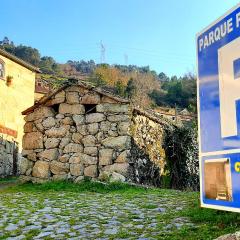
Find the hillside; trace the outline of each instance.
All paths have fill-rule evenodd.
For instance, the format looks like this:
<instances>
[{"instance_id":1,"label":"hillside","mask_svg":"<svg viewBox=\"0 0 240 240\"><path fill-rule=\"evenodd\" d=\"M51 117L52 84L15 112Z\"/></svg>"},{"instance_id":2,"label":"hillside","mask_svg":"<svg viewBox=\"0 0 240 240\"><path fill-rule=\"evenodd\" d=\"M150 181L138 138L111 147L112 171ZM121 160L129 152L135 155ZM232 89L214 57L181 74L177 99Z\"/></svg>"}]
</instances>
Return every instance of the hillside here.
<instances>
[{"instance_id":1,"label":"hillside","mask_svg":"<svg viewBox=\"0 0 240 240\"><path fill-rule=\"evenodd\" d=\"M175 76L170 77L162 72L158 74L147 66L141 67L133 65L119 65L97 64L92 60L87 61L83 60L77 61L70 60L63 64L55 61L53 57L49 56L41 56L41 55L38 49L23 45L16 45L6 37L0 42L0 47L22 59L40 68L43 74L39 77L46 80L51 84L55 86L59 84L63 80L69 77L76 77L90 81L94 84L99 86L106 85L111 88L114 93L131 99L135 105L147 108L154 108L159 106L170 107L177 107L181 109L186 108L192 112L196 112L196 78L194 74L189 73L184 76L179 78Z\"/></svg>"}]
</instances>

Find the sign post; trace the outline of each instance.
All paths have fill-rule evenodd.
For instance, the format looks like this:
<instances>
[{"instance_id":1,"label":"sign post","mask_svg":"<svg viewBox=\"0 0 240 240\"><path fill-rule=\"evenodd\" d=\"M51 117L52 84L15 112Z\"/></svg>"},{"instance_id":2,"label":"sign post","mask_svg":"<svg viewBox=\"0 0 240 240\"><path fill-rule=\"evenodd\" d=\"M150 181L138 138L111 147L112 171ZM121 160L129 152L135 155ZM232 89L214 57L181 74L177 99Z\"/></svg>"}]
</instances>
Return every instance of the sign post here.
<instances>
[{"instance_id":1,"label":"sign post","mask_svg":"<svg viewBox=\"0 0 240 240\"><path fill-rule=\"evenodd\" d=\"M197 35L197 42L198 88L199 148L200 174L201 206L215 209L240 212L240 4L228 12Z\"/></svg>"}]
</instances>

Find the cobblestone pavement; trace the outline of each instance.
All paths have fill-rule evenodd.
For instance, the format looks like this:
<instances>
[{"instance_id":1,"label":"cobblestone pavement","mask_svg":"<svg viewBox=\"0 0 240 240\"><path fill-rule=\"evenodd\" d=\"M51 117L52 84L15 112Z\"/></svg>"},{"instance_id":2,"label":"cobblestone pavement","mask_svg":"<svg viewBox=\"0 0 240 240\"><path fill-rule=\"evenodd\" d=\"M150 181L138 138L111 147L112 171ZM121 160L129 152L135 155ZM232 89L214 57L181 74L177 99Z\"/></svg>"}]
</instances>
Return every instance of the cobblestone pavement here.
<instances>
[{"instance_id":1,"label":"cobblestone pavement","mask_svg":"<svg viewBox=\"0 0 240 240\"><path fill-rule=\"evenodd\" d=\"M182 228L192 228L195 226L186 218L180 217L178 213L188 204L183 198L178 196L178 192L171 191L171 193L162 195L158 194L146 194L144 193L126 196L118 193L112 194L88 193L56 192L18 192L14 193L6 192L0 192L0 239L140 239L165 239L159 236L167 235L169 231L177 231Z\"/></svg>"}]
</instances>

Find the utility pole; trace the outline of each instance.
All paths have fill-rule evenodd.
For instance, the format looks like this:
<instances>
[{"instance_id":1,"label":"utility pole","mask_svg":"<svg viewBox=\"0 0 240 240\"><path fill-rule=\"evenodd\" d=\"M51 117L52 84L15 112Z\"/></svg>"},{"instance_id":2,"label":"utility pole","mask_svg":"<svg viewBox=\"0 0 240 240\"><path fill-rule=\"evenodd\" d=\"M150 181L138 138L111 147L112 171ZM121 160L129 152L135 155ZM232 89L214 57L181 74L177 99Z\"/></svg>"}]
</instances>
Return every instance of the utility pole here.
<instances>
[{"instance_id":1,"label":"utility pole","mask_svg":"<svg viewBox=\"0 0 240 240\"><path fill-rule=\"evenodd\" d=\"M128 65L128 55L126 54L124 54L125 65Z\"/></svg>"},{"instance_id":2,"label":"utility pole","mask_svg":"<svg viewBox=\"0 0 240 240\"><path fill-rule=\"evenodd\" d=\"M106 49L101 40L100 45L100 63L105 63L105 53Z\"/></svg>"}]
</instances>

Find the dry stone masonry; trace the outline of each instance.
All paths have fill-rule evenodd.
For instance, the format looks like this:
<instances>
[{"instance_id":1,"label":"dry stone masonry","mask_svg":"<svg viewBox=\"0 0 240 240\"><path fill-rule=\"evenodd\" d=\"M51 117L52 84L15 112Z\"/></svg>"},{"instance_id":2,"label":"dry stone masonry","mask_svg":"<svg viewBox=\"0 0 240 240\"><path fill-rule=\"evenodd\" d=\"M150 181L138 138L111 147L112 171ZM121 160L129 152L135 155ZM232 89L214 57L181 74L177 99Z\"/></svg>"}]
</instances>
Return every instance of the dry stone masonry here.
<instances>
[{"instance_id":1,"label":"dry stone masonry","mask_svg":"<svg viewBox=\"0 0 240 240\"><path fill-rule=\"evenodd\" d=\"M185 126L182 124L176 123L159 115L153 111L146 111L136 108L133 111L132 122L130 132L132 137L130 178L135 182L142 184L153 185L163 187L167 187L179 189L187 189L198 190L199 186L198 148L196 132L197 132L194 126Z\"/></svg>"},{"instance_id":2,"label":"dry stone masonry","mask_svg":"<svg viewBox=\"0 0 240 240\"><path fill-rule=\"evenodd\" d=\"M130 128L130 132L132 137L131 156L131 169L130 173L132 181L142 184L161 186L161 177L165 175L166 163L166 157L164 147L163 148L164 143L165 131L164 132L165 127L171 124L163 117L155 117L152 112L150 113L137 108L134 108L132 116L132 123Z\"/></svg>"},{"instance_id":3,"label":"dry stone masonry","mask_svg":"<svg viewBox=\"0 0 240 240\"><path fill-rule=\"evenodd\" d=\"M24 127L23 148L21 166L20 170L22 180L26 181L41 182L52 179L53 180L69 179L76 182L80 181L85 177L98 178L100 179L113 178L124 181L127 176L129 165L128 160L130 152L131 143L131 139L129 135L130 117L130 107L128 101L120 98L115 97L100 90L81 83L74 85L67 85L61 88L50 95L42 99L34 106L24 111L26 123Z\"/></svg>"},{"instance_id":4,"label":"dry stone masonry","mask_svg":"<svg viewBox=\"0 0 240 240\"><path fill-rule=\"evenodd\" d=\"M13 139L9 139L12 137L0 136L0 177L3 177L10 176L17 173L18 167L18 159L17 146Z\"/></svg>"},{"instance_id":5,"label":"dry stone masonry","mask_svg":"<svg viewBox=\"0 0 240 240\"><path fill-rule=\"evenodd\" d=\"M42 99L32 107L23 112L26 123L24 127L23 148L20 172L22 181L43 182L49 180L71 180L77 183L87 177L94 179L116 181L129 181L141 184L169 187L194 189L198 188L198 168L196 150L196 137L189 130L170 121L152 111L144 111L130 105L128 100L117 97L97 88L79 82L70 85L66 85Z\"/></svg>"}]
</instances>

